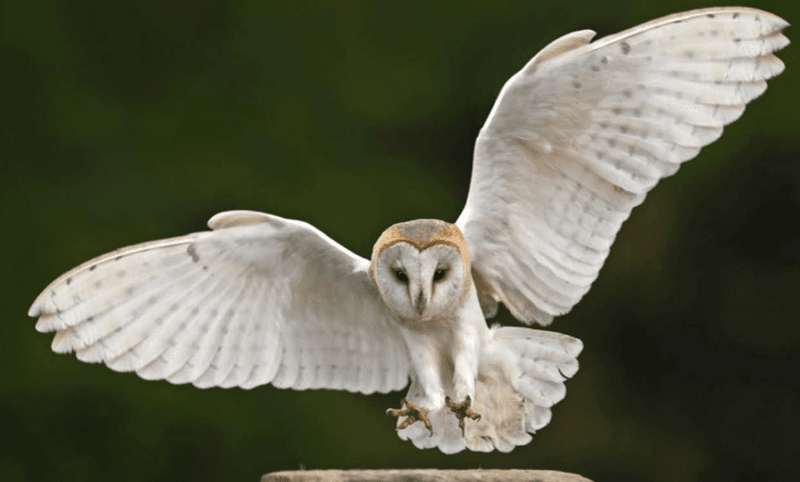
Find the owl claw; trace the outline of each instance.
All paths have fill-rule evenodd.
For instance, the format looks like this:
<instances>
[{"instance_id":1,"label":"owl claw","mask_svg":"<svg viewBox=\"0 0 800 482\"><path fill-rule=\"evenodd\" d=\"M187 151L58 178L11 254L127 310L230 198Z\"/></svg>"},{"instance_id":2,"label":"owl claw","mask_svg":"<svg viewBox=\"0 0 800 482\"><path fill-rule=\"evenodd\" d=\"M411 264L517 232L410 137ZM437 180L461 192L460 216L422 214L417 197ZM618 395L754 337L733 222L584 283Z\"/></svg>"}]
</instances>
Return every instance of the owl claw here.
<instances>
[{"instance_id":1,"label":"owl claw","mask_svg":"<svg viewBox=\"0 0 800 482\"><path fill-rule=\"evenodd\" d=\"M474 412L471 408L471 397L468 395L463 402L452 402L449 397L445 397L446 406L450 408L458 420L458 425L462 433L462 438L465 434L465 418L469 418L476 421L481 421L481 415Z\"/></svg>"},{"instance_id":2,"label":"owl claw","mask_svg":"<svg viewBox=\"0 0 800 482\"><path fill-rule=\"evenodd\" d=\"M397 417L405 416L407 418L397 426L397 430L401 430L406 428L417 421L422 421L427 429L429 430L431 438L433 435L432 425L426 415L427 411L420 407L405 399L401 399L401 405L405 405L406 408L400 409L387 409L386 414L390 416Z\"/></svg>"}]
</instances>

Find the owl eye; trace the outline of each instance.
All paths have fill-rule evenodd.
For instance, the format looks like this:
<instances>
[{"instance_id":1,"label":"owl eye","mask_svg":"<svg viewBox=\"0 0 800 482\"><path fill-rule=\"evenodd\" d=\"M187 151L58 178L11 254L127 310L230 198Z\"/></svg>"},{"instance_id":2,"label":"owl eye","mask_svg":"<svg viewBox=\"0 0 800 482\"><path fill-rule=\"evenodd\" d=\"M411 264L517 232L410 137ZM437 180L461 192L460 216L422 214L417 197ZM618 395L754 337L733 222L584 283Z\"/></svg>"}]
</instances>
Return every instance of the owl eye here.
<instances>
[{"instance_id":1,"label":"owl eye","mask_svg":"<svg viewBox=\"0 0 800 482\"><path fill-rule=\"evenodd\" d=\"M408 282L408 278L404 270L397 268L393 269L393 273L396 278L401 282L403 283L407 283Z\"/></svg>"},{"instance_id":2,"label":"owl eye","mask_svg":"<svg viewBox=\"0 0 800 482\"><path fill-rule=\"evenodd\" d=\"M437 269L434 273L433 279L434 281L438 281L443 280L446 275L448 270L444 269Z\"/></svg>"}]
</instances>

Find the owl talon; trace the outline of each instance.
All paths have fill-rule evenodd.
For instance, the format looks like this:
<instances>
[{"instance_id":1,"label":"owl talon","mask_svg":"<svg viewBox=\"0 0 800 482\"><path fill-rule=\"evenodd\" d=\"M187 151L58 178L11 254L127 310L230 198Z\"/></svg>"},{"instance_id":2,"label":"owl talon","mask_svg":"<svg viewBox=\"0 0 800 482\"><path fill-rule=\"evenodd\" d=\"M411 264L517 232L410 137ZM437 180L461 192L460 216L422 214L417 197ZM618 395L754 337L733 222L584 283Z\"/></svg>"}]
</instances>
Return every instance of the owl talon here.
<instances>
[{"instance_id":1,"label":"owl talon","mask_svg":"<svg viewBox=\"0 0 800 482\"><path fill-rule=\"evenodd\" d=\"M387 409L386 413L390 416L397 417L405 416L407 418L397 426L397 430L401 430L406 428L417 421L422 421L425 426L429 431L432 438L433 432L432 425L426 415L427 411L420 407L405 399L401 399L401 405L405 405L405 408L399 409Z\"/></svg>"},{"instance_id":2,"label":"owl talon","mask_svg":"<svg viewBox=\"0 0 800 482\"><path fill-rule=\"evenodd\" d=\"M476 421L476 422L481 420L481 415L474 412L471 408L471 397L467 396L463 402L452 402L449 397L445 397L446 406L450 408L458 420L458 425L462 433L462 438L465 434L465 418L469 418Z\"/></svg>"}]
</instances>

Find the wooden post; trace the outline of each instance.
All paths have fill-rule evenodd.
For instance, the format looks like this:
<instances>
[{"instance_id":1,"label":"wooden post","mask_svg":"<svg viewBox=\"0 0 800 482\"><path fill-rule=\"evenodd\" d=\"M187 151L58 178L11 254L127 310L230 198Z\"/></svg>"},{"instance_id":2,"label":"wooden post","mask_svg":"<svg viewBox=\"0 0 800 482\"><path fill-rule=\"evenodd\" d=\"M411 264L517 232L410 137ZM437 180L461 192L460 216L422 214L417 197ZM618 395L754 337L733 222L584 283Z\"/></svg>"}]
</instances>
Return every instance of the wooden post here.
<instances>
[{"instance_id":1,"label":"wooden post","mask_svg":"<svg viewBox=\"0 0 800 482\"><path fill-rule=\"evenodd\" d=\"M260 482L397 482L401 481L430 482L583 482L593 482L579 475L556 471L540 470L510 470L496 469L448 470L424 469L389 469L387 470L308 470L275 472L263 475Z\"/></svg>"}]
</instances>

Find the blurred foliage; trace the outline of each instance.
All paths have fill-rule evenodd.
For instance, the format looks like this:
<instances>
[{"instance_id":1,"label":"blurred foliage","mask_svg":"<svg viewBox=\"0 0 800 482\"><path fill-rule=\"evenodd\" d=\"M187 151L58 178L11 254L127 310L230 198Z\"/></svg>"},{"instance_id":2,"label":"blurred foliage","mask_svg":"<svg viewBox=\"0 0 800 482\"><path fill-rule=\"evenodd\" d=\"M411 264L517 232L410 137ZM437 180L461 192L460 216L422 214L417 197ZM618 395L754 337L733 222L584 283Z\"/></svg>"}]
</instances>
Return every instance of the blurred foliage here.
<instances>
[{"instance_id":1,"label":"blurred foliage","mask_svg":"<svg viewBox=\"0 0 800 482\"><path fill-rule=\"evenodd\" d=\"M299 468L540 468L577 472L598 481L667 481L798 480L800 296L800 179L796 77L800 64L794 45L780 53L788 68L720 139L651 193L624 226L598 281L574 311L558 319L552 328L585 340L581 371L568 385L568 397L555 407L553 420L529 445L508 453L445 455L400 441L383 410L398 403L401 393L368 396L324 391L292 392L262 386L251 391L196 388L149 381L50 353L50 336L38 334L25 314L36 294L58 275L86 259L125 245L202 230L211 214L228 209L253 209L306 220L364 257L375 239L391 223L422 217L455 220L468 192L472 143L503 82L546 44L565 33L590 27L604 36L664 15L717 2L664 1L601 5L596 2L315 2L39 1L8 0L0 3L0 125L0 214L3 222L0 374L1 480L256 480L263 472ZM777 0L753 4L796 22L799 5ZM505 311L498 320L515 323Z\"/></svg>"}]
</instances>

